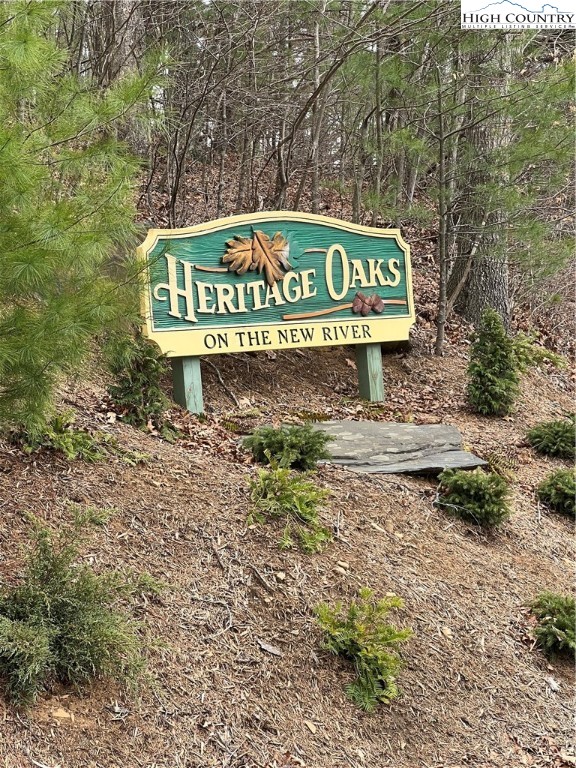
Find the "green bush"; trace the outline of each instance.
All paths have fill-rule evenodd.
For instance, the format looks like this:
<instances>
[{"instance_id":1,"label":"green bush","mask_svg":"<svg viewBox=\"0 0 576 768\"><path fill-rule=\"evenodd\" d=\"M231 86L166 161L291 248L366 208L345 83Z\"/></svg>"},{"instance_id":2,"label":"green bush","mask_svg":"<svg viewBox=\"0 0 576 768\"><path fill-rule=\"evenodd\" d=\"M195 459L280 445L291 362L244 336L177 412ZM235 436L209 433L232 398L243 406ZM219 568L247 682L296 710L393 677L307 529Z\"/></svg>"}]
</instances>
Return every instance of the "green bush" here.
<instances>
[{"instance_id":1,"label":"green bush","mask_svg":"<svg viewBox=\"0 0 576 768\"><path fill-rule=\"evenodd\" d=\"M546 455L572 460L575 458L576 427L576 421L573 415L570 418L541 423L537 425L527 433L527 441L538 451Z\"/></svg>"},{"instance_id":2,"label":"green bush","mask_svg":"<svg viewBox=\"0 0 576 768\"><path fill-rule=\"evenodd\" d=\"M125 336L112 340L107 347L109 368L116 381L108 387L108 392L114 406L119 412L124 422L138 428L146 428L151 424L165 437L173 437L175 432L164 418L164 414L169 406L169 401L162 389L162 381L169 371L167 358L159 351L157 346L138 333L134 337Z\"/></svg>"},{"instance_id":3,"label":"green bush","mask_svg":"<svg viewBox=\"0 0 576 768\"><path fill-rule=\"evenodd\" d=\"M518 468L518 461L515 455L510 449L504 448L489 452L483 456L487 462L489 470L501 476L508 482L515 482L516 478L516 472Z\"/></svg>"},{"instance_id":4,"label":"green bush","mask_svg":"<svg viewBox=\"0 0 576 768\"><path fill-rule=\"evenodd\" d=\"M576 619L575 601L573 597L548 592L544 592L533 601L530 607L538 622L534 634L539 644L548 656L552 656L563 653L574 656L576 652L576 639L575 635Z\"/></svg>"},{"instance_id":5,"label":"green bush","mask_svg":"<svg viewBox=\"0 0 576 768\"><path fill-rule=\"evenodd\" d=\"M370 713L380 702L389 702L400 695L395 676L403 664L399 654L399 646L413 635L411 629L398 629L386 622L389 610L403 607L403 602L399 597L391 596L374 601L372 589L364 588L359 591L359 600L353 601L345 611L340 601L333 608L325 604L318 605L315 611L318 622L325 634L325 648L333 653L340 654L353 662L357 679L346 688L347 695L360 707Z\"/></svg>"},{"instance_id":6,"label":"green bush","mask_svg":"<svg viewBox=\"0 0 576 768\"><path fill-rule=\"evenodd\" d=\"M565 470L561 469L554 472L545 479L538 487L538 495L541 501L554 510L574 518L576 517L576 475L574 470Z\"/></svg>"},{"instance_id":7,"label":"green bush","mask_svg":"<svg viewBox=\"0 0 576 768\"><path fill-rule=\"evenodd\" d=\"M327 497L327 492L299 476L292 475L290 469L274 466L269 470L259 470L257 478L250 481L250 493L253 509L249 518L249 523L258 522L265 522L267 518L285 518L285 526L280 544L281 548L291 548L295 546L295 536L304 552L310 553L319 551L325 543L332 539L328 530L321 526L318 516L318 507Z\"/></svg>"},{"instance_id":8,"label":"green bush","mask_svg":"<svg viewBox=\"0 0 576 768\"><path fill-rule=\"evenodd\" d=\"M89 510L76 517L75 524L54 534L41 527L35 532L34 545L28 557L23 576L18 586L0 590L0 679L4 682L7 698L17 706L30 705L44 688L55 681L81 686L96 677L107 676L124 681L133 681L142 667L140 642L136 624L115 606L120 597L130 591L125 578L115 572L99 575L86 565L78 563L79 547L84 538L83 531L88 522L101 522L102 518Z\"/></svg>"},{"instance_id":9,"label":"green bush","mask_svg":"<svg viewBox=\"0 0 576 768\"><path fill-rule=\"evenodd\" d=\"M304 409L302 410L297 410L292 413L299 419L305 422L312 422L310 423L329 421L332 417L324 412L312 411Z\"/></svg>"},{"instance_id":10,"label":"green bush","mask_svg":"<svg viewBox=\"0 0 576 768\"><path fill-rule=\"evenodd\" d=\"M519 394L519 380L513 342L507 334L499 314L494 309L486 309L483 313L477 333L471 349L468 371L469 379L467 389L468 399L473 409L484 415L504 416L510 413Z\"/></svg>"},{"instance_id":11,"label":"green bush","mask_svg":"<svg viewBox=\"0 0 576 768\"><path fill-rule=\"evenodd\" d=\"M98 437L86 431L74 427L74 416L70 411L62 414L57 414L48 422L44 430L31 434L21 431L11 433L12 442L18 445L27 453L32 453L41 449L45 449L61 453L70 461L81 460L92 463L102 460L107 456L107 452L103 449Z\"/></svg>"},{"instance_id":12,"label":"green bush","mask_svg":"<svg viewBox=\"0 0 576 768\"><path fill-rule=\"evenodd\" d=\"M30 434L22 430L11 430L8 435L11 442L19 447L27 454L31 454L41 450L46 450L63 454L68 461L82 460L90 463L94 463L112 456L117 456L128 465L133 466L144 463L150 458L146 453L124 449L112 435L99 431L92 433L74 427L74 413L68 412L53 417L47 424L45 430Z\"/></svg>"},{"instance_id":13,"label":"green bush","mask_svg":"<svg viewBox=\"0 0 576 768\"><path fill-rule=\"evenodd\" d=\"M494 473L487 473L479 469L472 472L461 470L447 469L440 474L439 479L440 485L436 504L447 512L479 525L490 528L498 526L510 516L511 511L508 505L509 487L505 479Z\"/></svg>"},{"instance_id":14,"label":"green bush","mask_svg":"<svg viewBox=\"0 0 576 768\"><path fill-rule=\"evenodd\" d=\"M260 463L268 464L275 462L282 468L290 467L304 471L314 469L318 460L331 458L326 446L333 438L325 433L314 429L310 424L302 426L296 425L278 428L268 427L262 427L256 430L243 441L243 446L252 452L253 458Z\"/></svg>"},{"instance_id":15,"label":"green bush","mask_svg":"<svg viewBox=\"0 0 576 768\"><path fill-rule=\"evenodd\" d=\"M537 344L538 336L535 332L528 334L520 332L512 339L513 351L518 371L525 372L529 368L547 362L557 368L565 368L567 364L565 358Z\"/></svg>"},{"instance_id":16,"label":"green bush","mask_svg":"<svg viewBox=\"0 0 576 768\"><path fill-rule=\"evenodd\" d=\"M12 620L0 615L0 679L4 678L8 698L17 705L31 704L38 693L43 687L47 677L53 673L55 660L51 648L51 632L42 625L37 625L32 621L20 621Z\"/></svg>"}]
</instances>

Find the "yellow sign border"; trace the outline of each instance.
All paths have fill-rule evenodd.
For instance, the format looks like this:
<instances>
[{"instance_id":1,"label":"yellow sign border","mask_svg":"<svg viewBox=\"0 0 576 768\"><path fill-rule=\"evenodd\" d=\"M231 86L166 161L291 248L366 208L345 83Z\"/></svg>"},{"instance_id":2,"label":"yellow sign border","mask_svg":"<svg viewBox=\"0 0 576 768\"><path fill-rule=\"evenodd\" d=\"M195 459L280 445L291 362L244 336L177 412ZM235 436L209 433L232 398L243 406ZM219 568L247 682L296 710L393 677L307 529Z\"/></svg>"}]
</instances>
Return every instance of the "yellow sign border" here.
<instances>
[{"instance_id":1,"label":"yellow sign border","mask_svg":"<svg viewBox=\"0 0 576 768\"><path fill-rule=\"evenodd\" d=\"M399 229L382 229L356 224L325 216L291 211L272 211L230 216L184 228L164 229L150 229L144 241L137 249L137 257L145 266L147 281L141 297L141 309L145 322L143 333L169 357L180 357L282 348L313 347L405 340L409 338L409 331L416 319L413 299L410 249ZM152 324L152 313L148 257L159 239L176 239L214 232L231 226L275 221L288 221L328 225L345 231L388 239L393 236L405 255L408 313L404 316L396 316L385 320L356 317L347 320L337 319L303 323L253 323L214 327L186 328L179 330L155 331ZM241 332L268 331L269 343L251 343L247 346L238 342ZM293 329L312 329L312 341L305 341L301 332L297 332L299 340L276 343L279 328L291 335ZM228 334L229 341L225 347L206 348L200 340L213 335L217 341L219 335ZM353 328L369 328L367 332L362 331L361 337L353 336ZM321 331L323 327L343 330L327 335ZM385 339L382 332L385 328Z\"/></svg>"}]
</instances>

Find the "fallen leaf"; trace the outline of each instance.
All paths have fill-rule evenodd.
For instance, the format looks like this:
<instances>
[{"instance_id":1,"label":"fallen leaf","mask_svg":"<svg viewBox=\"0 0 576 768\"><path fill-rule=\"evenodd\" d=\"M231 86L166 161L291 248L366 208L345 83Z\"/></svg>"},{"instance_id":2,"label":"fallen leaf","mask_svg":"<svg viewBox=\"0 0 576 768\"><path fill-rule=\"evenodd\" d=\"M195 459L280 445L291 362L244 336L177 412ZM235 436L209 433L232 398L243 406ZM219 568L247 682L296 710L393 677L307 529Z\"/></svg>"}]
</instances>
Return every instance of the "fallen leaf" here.
<instances>
[{"instance_id":1,"label":"fallen leaf","mask_svg":"<svg viewBox=\"0 0 576 768\"><path fill-rule=\"evenodd\" d=\"M61 707L51 710L51 716L59 720L69 720L74 723L74 715L72 712Z\"/></svg>"},{"instance_id":2,"label":"fallen leaf","mask_svg":"<svg viewBox=\"0 0 576 768\"><path fill-rule=\"evenodd\" d=\"M317 732L317 728L313 722L309 720L305 720L304 722L308 729L314 734Z\"/></svg>"},{"instance_id":3,"label":"fallen leaf","mask_svg":"<svg viewBox=\"0 0 576 768\"><path fill-rule=\"evenodd\" d=\"M552 677L550 676L545 678L545 681L550 689L554 692L556 692L561 689L559 688L561 687L559 683Z\"/></svg>"},{"instance_id":4,"label":"fallen leaf","mask_svg":"<svg viewBox=\"0 0 576 768\"><path fill-rule=\"evenodd\" d=\"M272 655L280 657L283 655L280 649L277 648L277 647L267 643L258 638L256 638L258 644L262 650Z\"/></svg>"},{"instance_id":5,"label":"fallen leaf","mask_svg":"<svg viewBox=\"0 0 576 768\"><path fill-rule=\"evenodd\" d=\"M376 530L380 532L386 532L386 531L383 527L376 523L372 521L370 521L370 525Z\"/></svg>"},{"instance_id":6,"label":"fallen leaf","mask_svg":"<svg viewBox=\"0 0 576 768\"><path fill-rule=\"evenodd\" d=\"M117 701L110 705L105 708L113 714L112 720L123 720L130 714L130 710L126 708L119 705Z\"/></svg>"}]
</instances>

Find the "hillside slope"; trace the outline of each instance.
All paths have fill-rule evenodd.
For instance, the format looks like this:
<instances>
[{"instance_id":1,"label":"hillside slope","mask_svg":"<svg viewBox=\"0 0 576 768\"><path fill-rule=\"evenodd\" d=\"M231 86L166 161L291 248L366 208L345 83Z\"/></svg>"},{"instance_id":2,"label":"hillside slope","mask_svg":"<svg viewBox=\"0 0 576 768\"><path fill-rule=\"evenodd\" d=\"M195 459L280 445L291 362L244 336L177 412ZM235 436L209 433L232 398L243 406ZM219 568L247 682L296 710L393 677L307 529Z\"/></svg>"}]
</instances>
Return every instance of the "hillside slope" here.
<instances>
[{"instance_id":1,"label":"hillside slope","mask_svg":"<svg viewBox=\"0 0 576 768\"><path fill-rule=\"evenodd\" d=\"M521 443L527 426L571 408L566 375L536 371L524 378L522 404L509 420L480 419L467 412L464 401L465 360L463 351L453 347L448 357L437 360L419 352L384 359L390 401L381 409L357 401L350 348L213 358L225 388L213 367L205 366L207 421L176 412L173 417L190 435L174 446L110 420L102 387L69 387L63 404L75 407L80 424L113 432L123 445L151 454L148 464L129 468L119 460L93 465L71 464L51 454L25 457L6 445L0 446L0 580L14 580L29 528L24 512L33 512L54 527L70 517L70 501L117 509L110 523L98 532L85 558L99 567L127 567L146 572L170 585L159 598L139 597L136 613L143 620L150 647L148 658L151 681L134 700L109 681L96 683L88 695L55 689L26 714L4 708L0 730L0 764L6 768L42 765L52 768L187 767L434 768L574 765L571 747L571 669L568 663L549 664L532 643L525 603L542 589L571 590L573 527L568 519L547 513L535 500L534 487L559 461L542 458ZM279 551L275 526L247 528L247 480L256 470L237 449L235 428L299 418L304 408L338 418L413 419L417 422L445 421L460 427L466 444L481 455L507 447L518 461L513 517L497 535L486 535L434 509L435 481L402 476L359 476L328 465L318 470L318 481L332 492L322 519L335 531L335 541L319 556ZM394 620L414 629L400 681L404 696L370 716L358 711L343 694L352 672L347 664L321 650L312 612L317 602L351 598L362 585L403 596L406 608ZM275 646L282 655L267 654L258 641ZM348 564L344 575L334 570L339 560Z\"/></svg>"}]
</instances>

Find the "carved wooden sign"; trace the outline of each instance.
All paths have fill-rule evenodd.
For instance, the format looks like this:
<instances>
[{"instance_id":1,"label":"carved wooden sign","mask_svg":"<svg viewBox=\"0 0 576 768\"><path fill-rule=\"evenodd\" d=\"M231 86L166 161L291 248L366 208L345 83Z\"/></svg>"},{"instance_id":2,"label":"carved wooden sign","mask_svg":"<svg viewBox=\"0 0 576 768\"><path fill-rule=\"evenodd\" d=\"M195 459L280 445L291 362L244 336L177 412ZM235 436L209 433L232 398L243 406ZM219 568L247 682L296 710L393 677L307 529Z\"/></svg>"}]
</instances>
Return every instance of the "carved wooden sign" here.
<instances>
[{"instance_id":1,"label":"carved wooden sign","mask_svg":"<svg viewBox=\"0 0 576 768\"><path fill-rule=\"evenodd\" d=\"M295 212L266 212L230 217L182 229L150 230L138 253L145 263L147 279L142 301L146 335L157 344L165 354L180 361L202 355L244 351L350 344L367 345L407 339L414 317L409 248L398 231L370 228L330 218Z\"/></svg>"}]
</instances>

